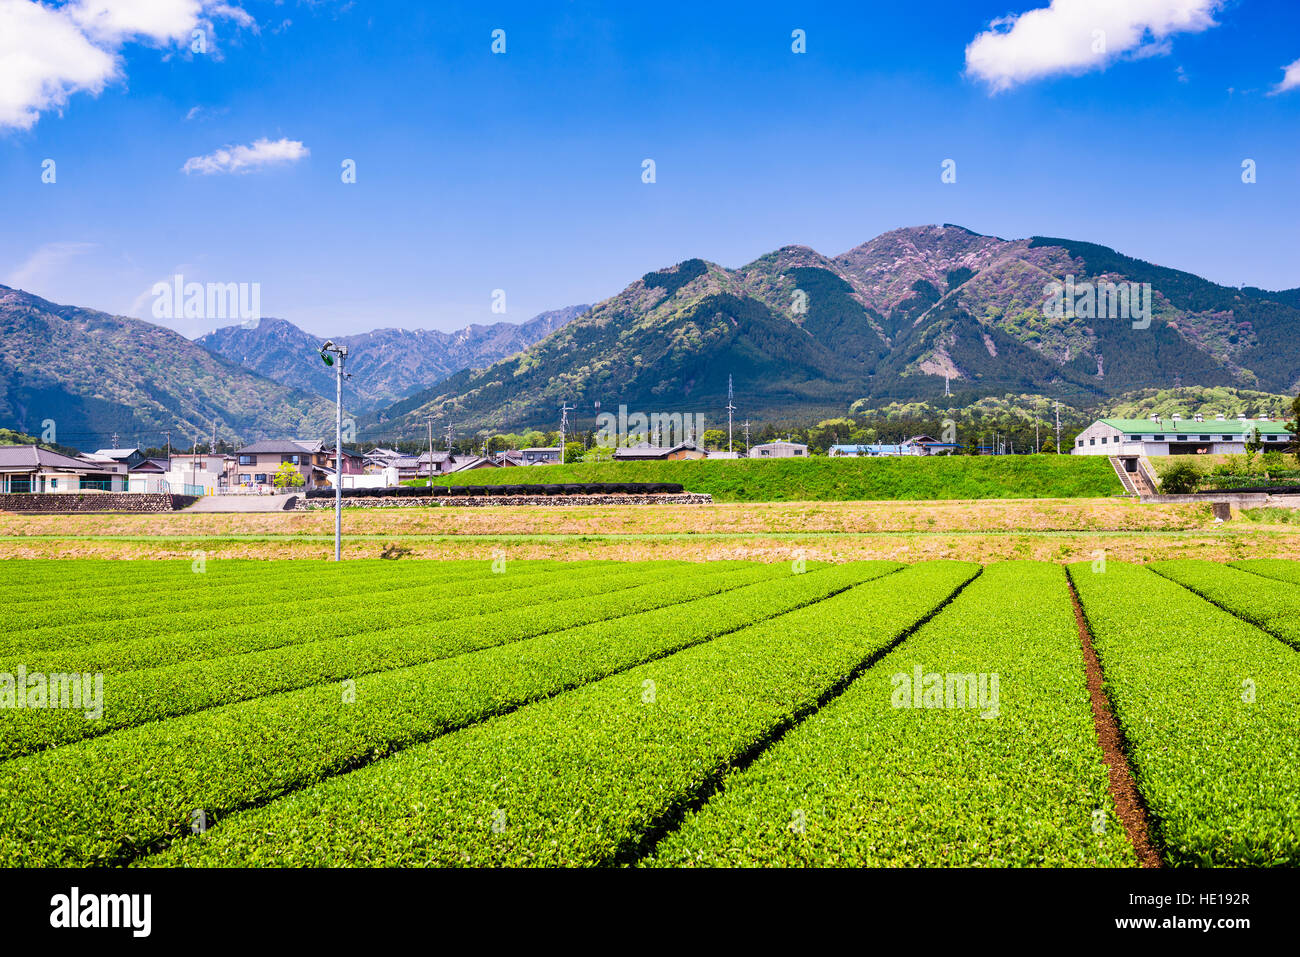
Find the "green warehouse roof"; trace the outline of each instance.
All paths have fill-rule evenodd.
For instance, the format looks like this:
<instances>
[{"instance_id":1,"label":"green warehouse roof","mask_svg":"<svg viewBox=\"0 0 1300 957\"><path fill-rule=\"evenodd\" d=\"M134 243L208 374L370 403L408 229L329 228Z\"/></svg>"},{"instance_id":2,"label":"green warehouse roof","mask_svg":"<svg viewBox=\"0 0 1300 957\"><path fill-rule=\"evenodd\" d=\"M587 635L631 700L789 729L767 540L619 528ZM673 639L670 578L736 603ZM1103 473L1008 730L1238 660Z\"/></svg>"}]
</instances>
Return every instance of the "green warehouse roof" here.
<instances>
[{"instance_id":1,"label":"green warehouse roof","mask_svg":"<svg viewBox=\"0 0 1300 957\"><path fill-rule=\"evenodd\" d=\"M1243 428L1243 420L1234 418L1223 420L1208 420L1199 423L1193 419L1176 420L1162 419L1158 422L1151 419L1131 419L1107 418L1099 420L1104 424L1111 426L1126 434L1165 434L1169 433L1188 434L1194 433L1207 434L1247 434L1257 429L1261 435L1279 434L1290 435L1284 423L1256 420L1245 420Z\"/></svg>"}]
</instances>

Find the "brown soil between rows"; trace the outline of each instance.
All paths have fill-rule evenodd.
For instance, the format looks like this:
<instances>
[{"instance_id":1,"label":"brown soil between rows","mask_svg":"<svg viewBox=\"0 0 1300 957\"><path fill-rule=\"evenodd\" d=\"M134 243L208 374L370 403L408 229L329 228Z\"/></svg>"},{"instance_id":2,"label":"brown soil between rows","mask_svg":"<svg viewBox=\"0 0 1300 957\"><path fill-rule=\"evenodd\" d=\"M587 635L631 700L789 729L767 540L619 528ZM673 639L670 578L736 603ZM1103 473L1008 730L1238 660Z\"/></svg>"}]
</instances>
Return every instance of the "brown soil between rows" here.
<instances>
[{"instance_id":1,"label":"brown soil between rows","mask_svg":"<svg viewBox=\"0 0 1300 957\"><path fill-rule=\"evenodd\" d=\"M1109 788L1116 810L1141 866L1145 868L1160 868L1163 863L1152 839L1148 811L1135 782L1127 754L1127 745L1104 688L1103 671L1077 593L1070 582L1070 590L1085 662L1085 669L1097 736L1109 774Z\"/></svg>"}]
</instances>

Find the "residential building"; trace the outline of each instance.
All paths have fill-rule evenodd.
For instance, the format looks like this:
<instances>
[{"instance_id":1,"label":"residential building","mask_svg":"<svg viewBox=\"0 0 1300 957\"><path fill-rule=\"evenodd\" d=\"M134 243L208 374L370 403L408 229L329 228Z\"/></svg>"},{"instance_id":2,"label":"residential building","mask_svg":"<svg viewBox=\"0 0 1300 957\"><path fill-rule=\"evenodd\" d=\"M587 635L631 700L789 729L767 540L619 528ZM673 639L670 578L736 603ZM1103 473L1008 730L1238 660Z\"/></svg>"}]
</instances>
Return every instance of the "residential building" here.
<instances>
[{"instance_id":1,"label":"residential building","mask_svg":"<svg viewBox=\"0 0 1300 957\"><path fill-rule=\"evenodd\" d=\"M333 474L327 463L328 452L320 441L294 440L266 440L238 449L235 455L236 467L236 484L244 488L273 487L275 472L285 463L291 464L302 476L306 488L324 487L329 484L329 476Z\"/></svg>"},{"instance_id":2,"label":"residential building","mask_svg":"<svg viewBox=\"0 0 1300 957\"><path fill-rule=\"evenodd\" d=\"M494 453L490 456L497 465L502 466L521 466L526 464L522 453L515 450L507 450L498 453Z\"/></svg>"},{"instance_id":3,"label":"residential building","mask_svg":"<svg viewBox=\"0 0 1300 957\"><path fill-rule=\"evenodd\" d=\"M129 449L99 449L92 455L124 464L128 472L146 460L145 454L137 448Z\"/></svg>"},{"instance_id":4,"label":"residential building","mask_svg":"<svg viewBox=\"0 0 1300 957\"><path fill-rule=\"evenodd\" d=\"M559 463L561 450L557 447L531 447L520 450L525 465L544 464L554 464Z\"/></svg>"},{"instance_id":5,"label":"residential building","mask_svg":"<svg viewBox=\"0 0 1300 957\"><path fill-rule=\"evenodd\" d=\"M643 442L630 447L615 449L613 455L615 461L685 460L690 459L695 460L707 458L708 453L692 441L684 441L671 446L659 446Z\"/></svg>"},{"instance_id":6,"label":"residential building","mask_svg":"<svg viewBox=\"0 0 1300 957\"><path fill-rule=\"evenodd\" d=\"M485 468L495 468L500 467L499 463L478 455L470 455L466 456L456 456L452 461L449 472L457 472Z\"/></svg>"},{"instance_id":7,"label":"residential building","mask_svg":"<svg viewBox=\"0 0 1300 957\"><path fill-rule=\"evenodd\" d=\"M777 441L753 446L749 450L749 458L770 458L805 457L809 454L807 445L788 441Z\"/></svg>"},{"instance_id":8,"label":"residential building","mask_svg":"<svg viewBox=\"0 0 1300 957\"><path fill-rule=\"evenodd\" d=\"M1148 419L1131 419L1109 418L1099 420L1077 435L1072 453L1077 455L1154 456L1194 454L1243 453L1248 440L1257 430L1264 450L1285 448L1292 435L1285 426L1266 417L1229 419L1219 414L1211 420L1199 413L1190 420L1177 415L1166 418L1155 415Z\"/></svg>"},{"instance_id":9,"label":"residential building","mask_svg":"<svg viewBox=\"0 0 1300 957\"><path fill-rule=\"evenodd\" d=\"M71 457L30 445L0 446L0 494L19 493L60 493L86 491L126 491L127 472Z\"/></svg>"},{"instance_id":10,"label":"residential building","mask_svg":"<svg viewBox=\"0 0 1300 957\"><path fill-rule=\"evenodd\" d=\"M342 471L344 475L358 475L366 473L365 465L366 461L365 454L344 448L342 452L343 458L343 467ZM328 468L332 471L337 471L335 449L331 448L326 448L325 460Z\"/></svg>"}]
</instances>

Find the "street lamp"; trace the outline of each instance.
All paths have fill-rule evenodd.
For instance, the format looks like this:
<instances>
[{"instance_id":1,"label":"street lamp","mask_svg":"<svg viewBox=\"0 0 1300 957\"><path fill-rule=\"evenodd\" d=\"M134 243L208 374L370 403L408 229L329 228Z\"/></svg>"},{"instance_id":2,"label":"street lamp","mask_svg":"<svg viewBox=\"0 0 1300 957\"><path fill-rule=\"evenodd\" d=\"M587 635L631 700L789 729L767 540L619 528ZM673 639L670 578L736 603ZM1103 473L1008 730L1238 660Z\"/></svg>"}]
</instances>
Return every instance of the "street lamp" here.
<instances>
[{"instance_id":1,"label":"street lamp","mask_svg":"<svg viewBox=\"0 0 1300 957\"><path fill-rule=\"evenodd\" d=\"M335 367L336 377L336 423L335 498L335 548L334 561L341 561L341 506L342 460L342 386L344 361L349 353L346 347L335 345L331 340L327 340L318 351L322 360L327 366Z\"/></svg>"}]
</instances>

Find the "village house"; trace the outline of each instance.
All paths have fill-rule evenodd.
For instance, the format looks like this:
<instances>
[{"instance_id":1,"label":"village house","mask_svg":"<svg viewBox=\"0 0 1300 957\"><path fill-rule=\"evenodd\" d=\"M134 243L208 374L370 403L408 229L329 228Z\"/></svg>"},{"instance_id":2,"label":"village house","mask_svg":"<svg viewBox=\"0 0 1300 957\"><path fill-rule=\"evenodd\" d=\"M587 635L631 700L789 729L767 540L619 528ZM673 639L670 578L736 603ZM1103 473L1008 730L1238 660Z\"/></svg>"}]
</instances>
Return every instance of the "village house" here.
<instances>
[{"instance_id":1,"label":"village house","mask_svg":"<svg viewBox=\"0 0 1300 957\"><path fill-rule=\"evenodd\" d=\"M292 440L263 440L239 449L235 455L235 484L245 488L273 487L275 472L285 463L292 465L303 478L304 488L326 487L333 473L328 464L329 453L320 441Z\"/></svg>"},{"instance_id":2,"label":"village house","mask_svg":"<svg viewBox=\"0 0 1300 957\"><path fill-rule=\"evenodd\" d=\"M707 457L706 451L689 440L672 446L663 447L642 442L631 447L614 449L613 458L617 461L665 461L695 459L703 459Z\"/></svg>"},{"instance_id":3,"label":"village house","mask_svg":"<svg viewBox=\"0 0 1300 957\"><path fill-rule=\"evenodd\" d=\"M560 460L560 447L530 447L520 450L525 465L546 464L557 464Z\"/></svg>"},{"instance_id":4,"label":"village house","mask_svg":"<svg viewBox=\"0 0 1300 957\"><path fill-rule=\"evenodd\" d=\"M60 493L86 491L126 491L127 472L67 456L31 445L0 446L0 494L29 493Z\"/></svg>"}]
</instances>

